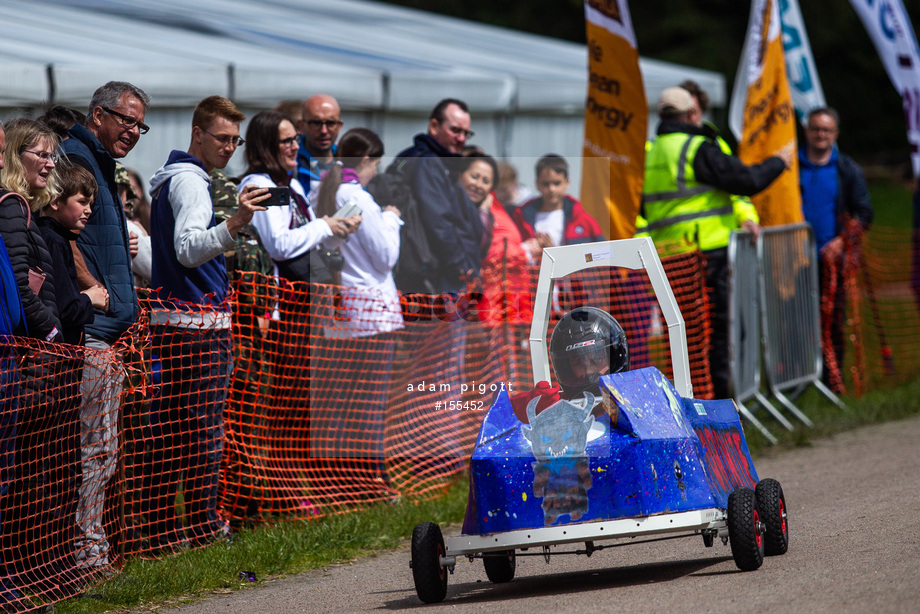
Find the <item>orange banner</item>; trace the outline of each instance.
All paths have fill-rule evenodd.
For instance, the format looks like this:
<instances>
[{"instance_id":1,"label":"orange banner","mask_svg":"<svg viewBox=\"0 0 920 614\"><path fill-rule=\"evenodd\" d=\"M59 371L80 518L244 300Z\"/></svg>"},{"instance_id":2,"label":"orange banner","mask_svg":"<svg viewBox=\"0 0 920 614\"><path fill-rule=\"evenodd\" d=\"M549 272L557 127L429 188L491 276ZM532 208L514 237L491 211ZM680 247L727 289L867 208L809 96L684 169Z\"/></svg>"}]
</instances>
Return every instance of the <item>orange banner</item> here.
<instances>
[{"instance_id":1,"label":"orange banner","mask_svg":"<svg viewBox=\"0 0 920 614\"><path fill-rule=\"evenodd\" d=\"M626 0L585 0L585 10L589 57L589 81L586 104L581 200L586 210L601 223L605 235L611 239L629 238L633 236L643 188L648 109L639 63L639 56Z\"/></svg>"},{"instance_id":2,"label":"orange banner","mask_svg":"<svg viewBox=\"0 0 920 614\"><path fill-rule=\"evenodd\" d=\"M795 223L803 220L798 179L795 114L786 72L781 30L781 23L777 0L752 0L751 15L747 37L736 81L735 94L732 104L733 109L743 108L739 156L746 164L758 163L772 155L787 154L792 164L770 187L752 198L762 225L767 226Z\"/></svg>"}]
</instances>

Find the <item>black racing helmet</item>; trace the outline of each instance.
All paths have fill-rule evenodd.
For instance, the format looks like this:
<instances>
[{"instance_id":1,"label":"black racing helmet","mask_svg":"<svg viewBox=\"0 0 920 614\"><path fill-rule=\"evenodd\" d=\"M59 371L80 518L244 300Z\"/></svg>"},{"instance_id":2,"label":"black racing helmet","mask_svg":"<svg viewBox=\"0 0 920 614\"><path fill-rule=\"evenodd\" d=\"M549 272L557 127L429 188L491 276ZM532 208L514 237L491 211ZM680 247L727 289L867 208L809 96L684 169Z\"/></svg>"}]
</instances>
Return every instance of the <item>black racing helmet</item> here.
<instances>
[{"instance_id":1,"label":"black racing helmet","mask_svg":"<svg viewBox=\"0 0 920 614\"><path fill-rule=\"evenodd\" d=\"M549 356L558 383L568 397L577 396L586 391L599 394L599 376L629 370L629 354L625 332L618 322L609 314L601 309L590 307L579 307L564 315L554 328L549 345Z\"/></svg>"}]
</instances>

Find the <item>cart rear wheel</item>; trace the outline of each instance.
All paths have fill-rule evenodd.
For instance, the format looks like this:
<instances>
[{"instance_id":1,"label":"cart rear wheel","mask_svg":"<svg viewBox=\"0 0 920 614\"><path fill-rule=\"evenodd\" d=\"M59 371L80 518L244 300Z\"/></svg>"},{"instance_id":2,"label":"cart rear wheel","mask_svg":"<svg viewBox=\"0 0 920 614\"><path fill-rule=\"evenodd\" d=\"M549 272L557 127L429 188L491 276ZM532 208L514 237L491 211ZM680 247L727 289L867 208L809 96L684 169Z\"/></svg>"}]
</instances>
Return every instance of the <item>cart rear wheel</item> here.
<instances>
[{"instance_id":1,"label":"cart rear wheel","mask_svg":"<svg viewBox=\"0 0 920 614\"><path fill-rule=\"evenodd\" d=\"M764 548L764 542L762 534L760 516L757 509L755 491L746 488L736 490L730 494L728 501L727 516L729 536L733 557L738 568L744 571L752 571L757 569L763 564Z\"/></svg>"},{"instance_id":2,"label":"cart rear wheel","mask_svg":"<svg viewBox=\"0 0 920 614\"><path fill-rule=\"evenodd\" d=\"M511 581L514 577L516 568L516 558L514 549L505 551L486 553L483 554L483 561L486 573L489 580L494 583L503 583Z\"/></svg>"},{"instance_id":3,"label":"cart rear wheel","mask_svg":"<svg viewBox=\"0 0 920 614\"><path fill-rule=\"evenodd\" d=\"M411 549L411 561L414 583L418 597L425 603L434 603L442 601L446 595L448 570L440 564L440 559L445 553L444 540L439 526L431 522L421 522L413 530Z\"/></svg>"},{"instance_id":4,"label":"cart rear wheel","mask_svg":"<svg viewBox=\"0 0 920 614\"><path fill-rule=\"evenodd\" d=\"M785 554L788 548L788 530L786 504L782 488L777 480L770 478L765 478L758 483L755 491L758 511L766 529L766 533L764 537L764 550L766 556L773 556Z\"/></svg>"}]
</instances>

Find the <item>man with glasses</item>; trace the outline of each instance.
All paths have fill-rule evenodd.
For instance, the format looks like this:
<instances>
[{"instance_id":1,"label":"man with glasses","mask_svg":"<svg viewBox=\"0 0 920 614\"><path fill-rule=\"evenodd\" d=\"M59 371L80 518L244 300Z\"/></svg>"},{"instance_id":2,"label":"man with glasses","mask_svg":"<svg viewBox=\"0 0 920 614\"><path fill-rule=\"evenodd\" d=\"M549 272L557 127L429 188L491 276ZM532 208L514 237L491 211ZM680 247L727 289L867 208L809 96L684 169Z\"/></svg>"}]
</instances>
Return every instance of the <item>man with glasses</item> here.
<instances>
[{"instance_id":1,"label":"man with glasses","mask_svg":"<svg viewBox=\"0 0 920 614\"><path fill-rule=\"evenodd\" d=\"M398 154L386 175L401 173L412 194L415 212L403 211L402 246L418 233L425 233L433 260L429 265L408 259L419 252L401 249L396 276L397 287L405 293L439 294L445 305L441 316L455 312L457 296L465 291L469 281L478 276L481 262L480 244L483 226L477 209L457 180L454 167L466 141L472 137L470 110L464 101L448 98L437 103L429 116L427 131L414 136L414 145ZM405 418L405 424L439 424L415 442L413 472L422 477L451 475L463 469L463 447L457 436L460 431L459 412L442 413L436 409L459 399L465 352L465 321L448 316L442 321L438 318L420 320L407 329L406 354L413 358L413 375L439 384L440 391L435 399L430 395L411 395ZM422 298L419 302L424 304L431 299ZM401 206L406 203L381 203Z\"/></svg>"},{"instance_id":2,"label":"man with glasses","mask_svg":"<svg viewBox=\"0 0 920 614\"><path fill-rule=\"evenodd\" d=\"M426 285L434 292L462 292L469 280L478 276L481 260L479 248L483 227L477 210L452 173L454 162L473 133L470 129L471 118L468 106L461 100L448 98L440 101L430 113L427 132L415 136L413 146L398 154L391 167L402 165L409 169L406 176L418 207L419 215L433 256L437 263L433 270L424 272ZM401 261L399 266L403 273L414 264ZM403 283L404 276L400 273L396 284Z\"/></svg>"},{"instance_id":3,"label":"man with glasses","mask_svg":"<svg viewBox=\"0 0 920 614\"><path fill-rule=\"evenodd\" d=\"M107 350L134 324L139 314L133 276L126 219L115 181L115 159L125 157L149 129L143 120L149 107L149 98L143 90L129 83L112 81L94 91L84 125L74 124L60 148L70 161L87 169L94 177L98 187L91 214L77 242L90 274L105 286L111 298L108 311L96 310L94 321L85 328L85 346L93 350ZM114 352L87 352L81 386L82 403L81 411L82 481L77 519L81 530L76 541L78 563L83 567L105 573L110 561L108 555L109 543L103 521L105 489L116 469L118 411L122 384L122 369ZM106 518L115 510L107 509Z\"/></svg>"},{"instance_id":4,"label":"man with glasses","mask_svg":"<svg viewBox=\"0 0 920 614\"><path fill-rule=\"evenodd\" d=\"M873 218L873 211L864 175L860 167L848 156L838 150L836 143L839 132L839 114L832 108L816 108L808 113L805 134L805 144L799 152L800 185L804 218L812 226L819 254L822 293L836 281L836 291L833 297L821 297L833 303L833 312L830 324L831 348L824 348L825 363L830 358L836 361L836 368L841 369L845 345L844 333L845 301L842 273L844 250L845 221L849 218L859 224L863 230L867 229ZM828 378L830 367L824 370L825 379L833 383L837 378ZM827 278L832 273L835 279Z\"/></svg>"},{"instance_id":5,"label":"man with glasses","mask_svg":"<svg viewBox=\"0 0 920 614\"><path fill-rule=\"evenodd\" d=\"M246 189L241 193L236 213L217 225L210 195L210 170L225 168L242 141L238 127L245 117L228 98L212 96L200 101L193 114L191 142L187 151L173 150L162 168L151 178L151 228L153 265L152 288L159 288L151 316L154 350L162 360L162 388L158 423L154 430L148 518L148 530L151 548L166 550L182 547L187 539L198 545L229 536L229 526L218 514L218 478L222 454L222 422L231 362L231 315L227 301L229 286L224 253L235 245L237 233L251 221L254 212L266 210L259 203L268 198L267 189ZM183 482L184 506L191 525L184 527L177 521L176 497L179 480Z\"/></svg>"},{"instance_id":6,"label":"man with glasses","mask_svg":"<svg viewBox=\"0 0 920 614\"><path fill-rule=\"evenodd\" d=\"M300 133L298 140L299 147L297 177L308 194L312 185L318 185L321 175L333 165L336 152L336 140L343 124L340 118L340 105L334 97L324 94L318 94L307 99L303 105L302 116L299 121L295 121L295 125Z\"/></svg>"}]
</instances>

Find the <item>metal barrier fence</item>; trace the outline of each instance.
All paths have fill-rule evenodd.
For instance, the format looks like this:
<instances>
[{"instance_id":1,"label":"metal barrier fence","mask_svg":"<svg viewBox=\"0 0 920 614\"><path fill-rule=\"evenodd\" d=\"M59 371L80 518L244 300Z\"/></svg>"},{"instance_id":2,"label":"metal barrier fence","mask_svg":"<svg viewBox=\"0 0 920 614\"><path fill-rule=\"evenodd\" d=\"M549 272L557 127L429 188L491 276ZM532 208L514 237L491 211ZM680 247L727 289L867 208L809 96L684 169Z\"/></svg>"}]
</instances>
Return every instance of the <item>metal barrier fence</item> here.
<instances>
[{"instance_id":1,"label":"metal barrier fence","mask_svg":"<svg viewBox=\"0 0 920 614\"><path fill-rule=\"evenodd\" d=\"M812 384L838 406L845 407L840 399L821 382L822 356L820 333L820 306L817 252L811 227L807 223L764 228L757 246L761 303L761 312L764 370L766 374L770 392L798 419L810 427L813 423L791 400Z\"/></svg>"},{"instance_id":2,"label":"metal barrier fence","mask_svg":"<svg viewBox=\"0 0 920 614\"><path fill-rule=\"evenodd\" d=\"M768 411L778 422L791 431L794 427L769 401L761 392L761 346L759 266L757 248L750 233L731 233L728 249L729 277L729 319L729 364L734 398L741 414L757 428L772 443L777 443L776 438L754 415L744 403L753 399Z\"/></svg>"}]
</instances>

